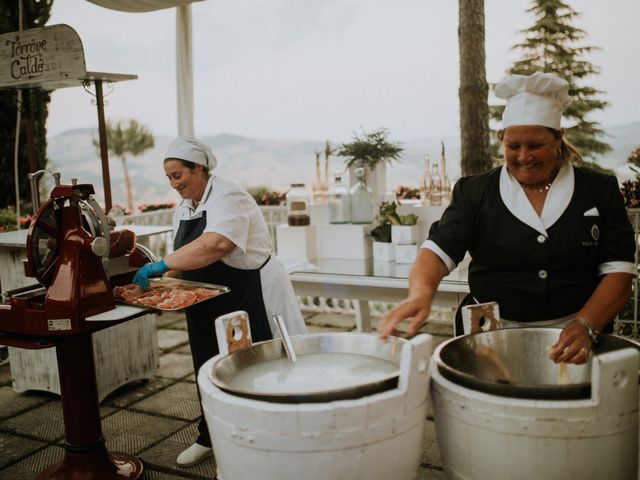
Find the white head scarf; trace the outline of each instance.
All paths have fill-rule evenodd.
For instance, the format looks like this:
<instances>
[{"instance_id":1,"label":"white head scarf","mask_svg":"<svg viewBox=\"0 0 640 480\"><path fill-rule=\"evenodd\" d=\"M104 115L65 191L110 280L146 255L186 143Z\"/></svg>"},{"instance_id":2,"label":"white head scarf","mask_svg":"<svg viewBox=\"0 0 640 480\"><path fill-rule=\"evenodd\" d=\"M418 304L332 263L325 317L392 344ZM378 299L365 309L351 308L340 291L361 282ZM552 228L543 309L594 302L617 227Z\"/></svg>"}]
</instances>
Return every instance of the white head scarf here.
<instances>
[{"instance_id":1,"label":"white head scarf","mask_svg":"<svg viewBox=\"0 0 640 480\"><path fill-rule=\"evenodd\" d=\"M172 159L179 159L188 161L205 166L210 172L217 166L217 159L210 146L201 142L196 138L185 136L180 136L172 140L168 147L163 160Z\"/></svg>"},{"instance_id":2,"label":"white head scarf","mask_svg":"<svg viewBox=\"0 0 640 480\"><path fill-rule=\"evenodd\" d=\"M502 119L504 128L515 125L539 125L549 127L557 130L561 129L561 120L562 114L571 103L571 99L568 94L569 86L567 81L553 74L537 72L529 76L519 75L512 75L496 86L495 91L496 96L507 100Z\"/></svg>"}]
</instances>

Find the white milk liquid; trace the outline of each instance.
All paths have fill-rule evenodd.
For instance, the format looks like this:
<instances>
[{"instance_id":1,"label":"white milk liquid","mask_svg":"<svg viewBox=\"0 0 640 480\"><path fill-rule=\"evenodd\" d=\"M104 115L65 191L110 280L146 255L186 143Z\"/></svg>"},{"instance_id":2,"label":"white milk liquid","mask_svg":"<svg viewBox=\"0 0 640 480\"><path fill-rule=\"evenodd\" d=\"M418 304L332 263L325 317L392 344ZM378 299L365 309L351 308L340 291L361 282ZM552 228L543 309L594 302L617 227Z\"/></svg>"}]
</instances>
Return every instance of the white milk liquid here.
<instances>
[{"instance_id":1,"label":"white milk liquid","mask_svg":"<svg viewBox=\"0 0 640 480\"><path fill-rule=\"evenodd\" d=\"M364 355L345 353L316 353L298 355L297 362L293 363L285 357L267 361L248 366L239 372L230 380L229 385L234 390L250 391L268 394L301 393L309 393L350 387L380 380L390 375L398 373L398 366L387 360Z\"/></svg>"}]
</instances>

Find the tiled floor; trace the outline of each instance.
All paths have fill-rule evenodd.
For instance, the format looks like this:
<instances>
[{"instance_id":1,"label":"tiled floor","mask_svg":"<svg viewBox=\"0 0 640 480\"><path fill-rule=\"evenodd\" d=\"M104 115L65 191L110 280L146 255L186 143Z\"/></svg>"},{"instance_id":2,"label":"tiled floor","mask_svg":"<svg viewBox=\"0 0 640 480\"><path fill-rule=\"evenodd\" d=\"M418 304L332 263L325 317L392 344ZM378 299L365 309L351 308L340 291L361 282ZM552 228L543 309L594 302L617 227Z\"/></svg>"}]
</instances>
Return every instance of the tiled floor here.
<instances>
[{"instance_id":1,"label":"tiled floor","mask_svg":"<svg viewBox=\"0 0 640 480\"><path fill-rule=\"evenodd\" d=\"M192 468L179 468L175 463L176 456L193 441L196 435L195 421L199 413L197 393L187 338L185 320L181 314L165 314L158 318L158 337L160 353L160 365L155 378L144 382L134 382L110 394L101 404L102 428L109 450L127 452L135 455L142 460L145 470L142 478L150 480L193 479L215 479L215 460L211 458ZM11 378L9 364L0 364L0 480L31 480L49 464L62 460L64 435L61 404L58 396L42 392L16 393L11 387ZM417 479L444 479L433 421L427 417L425 424L424 454ZM311 332L350 330L354 327L353 317L317 314L306 317Z\"/></svg>"}]
</instances>

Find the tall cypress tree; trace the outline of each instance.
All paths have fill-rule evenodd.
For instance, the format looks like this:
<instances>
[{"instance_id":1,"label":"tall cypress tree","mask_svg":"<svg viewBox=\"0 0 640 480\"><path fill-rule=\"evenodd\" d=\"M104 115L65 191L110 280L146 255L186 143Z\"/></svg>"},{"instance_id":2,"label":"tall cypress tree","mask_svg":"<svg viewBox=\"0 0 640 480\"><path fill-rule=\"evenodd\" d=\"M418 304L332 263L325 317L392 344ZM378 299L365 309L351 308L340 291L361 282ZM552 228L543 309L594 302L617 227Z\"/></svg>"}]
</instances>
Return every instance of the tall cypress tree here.
<instances>
[{"instance_id":1,"label":"tall cypress tree","mask_svg":"<svg viewBox=\"0 0 640 480\"><path fill-rule=\"evenodd\" d=\"M37 89L23 90L23 100L22 125L20 136L18 167L21 205L25 207L31 203L30 188L27 175L29 172L27 138L24 119L30 115L33 120L33 129L36 161L39 169L45 168L47 162L46 157L47 144L46 139L46 121L48 113L47 107L50 100L50 93ZM14 145L16 133L17 101L17 90L13 89L0 90L0 150L0 208L15 206L14 163ZM38 2L23 0L23 29L42 27L49 19L53 0L42 0ZM0 2L0 33L13 32L19 30L19 9L17 0ZM31 213L30 208L27 213Z\"/></svg>"},{"instance_id":2,"label":"tall cypress tree","mask_svg":"<svg viewBox=\"0 0 640 480\"><path fill-rule=\"evenodd\" d=\"M593 46L579 46L578 44L588 36L587 32L571 24L581 15L562 0L532 0L531 7L526 11L535 17L535 23L530 27L521 31L525 36L525 40L513 46L512 50L521 50L523 56L508 70L509 74L529 75L536 72L553 73L569 81L569 95L574 99L564 115L571 127L566 129L566 135L569 141L575 145L584 157L594 159L598 156L611 151L611 147L601 139L605 134L598 123L587 118L591 111L604 109L609 103L597 98L603 91L584 85L582 81L587 77L599 73L599 69L583 58L597 48ZM491 117L500 120L504 106L491 106Z\"/></svg>"}]
</instances>

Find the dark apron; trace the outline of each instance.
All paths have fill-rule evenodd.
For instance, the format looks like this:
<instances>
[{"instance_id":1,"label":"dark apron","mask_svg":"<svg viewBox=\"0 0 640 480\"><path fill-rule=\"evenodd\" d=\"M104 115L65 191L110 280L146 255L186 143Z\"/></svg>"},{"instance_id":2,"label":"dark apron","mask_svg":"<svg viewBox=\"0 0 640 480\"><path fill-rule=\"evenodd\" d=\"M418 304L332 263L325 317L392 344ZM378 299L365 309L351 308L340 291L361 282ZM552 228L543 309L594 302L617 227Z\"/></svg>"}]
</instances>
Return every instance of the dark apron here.
<instances>
[{"instance_id":1,"label":"dark apron","mask_svg":"<svg viewBox=\"0 0 640 480\"><path fill-rule=\"evenodd\" d=\"M230 267L220 260L200 269L182 272L181 276L184 280L218 284L229 287L230 292L186 309L186 316L189 340L196 377L201 366L208 360L219 353L215 328L215 320L218 316L238 310L247 311L249 318L252 338L254 342L271 339L272 337L262 295L260 276L260 270L269 260L268 258L260 268L252 270L244 270ZM203 212L202 217L190 220L181 220L173 245L176 250L200 237L206 225L206 212ZM210 446L210 440L204 419L202 416L198 428L200 434L196 442L204 446Z\"/></svg>"}]
</instances>

